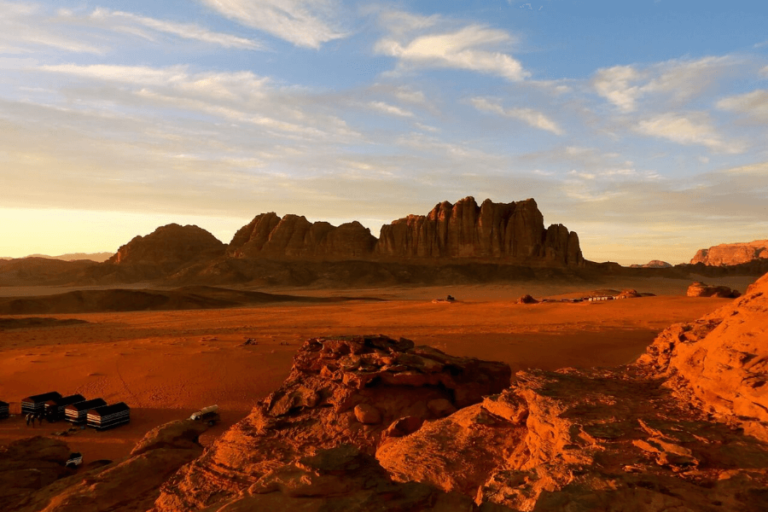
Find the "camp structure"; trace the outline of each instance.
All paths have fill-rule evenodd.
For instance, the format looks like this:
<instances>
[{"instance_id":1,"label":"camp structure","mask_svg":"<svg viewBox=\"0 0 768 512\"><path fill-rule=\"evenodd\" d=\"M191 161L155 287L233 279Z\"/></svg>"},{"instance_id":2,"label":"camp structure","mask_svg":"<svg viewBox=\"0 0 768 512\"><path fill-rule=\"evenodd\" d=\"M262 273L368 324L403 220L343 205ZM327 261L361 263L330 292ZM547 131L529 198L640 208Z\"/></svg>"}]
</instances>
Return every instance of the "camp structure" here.
<instances>
[{"instance_id":1,"label":"camp structure","mask_svg":"<svg viewBox=\"0 0 768 512\"><path fill-rule=\"evenodd\" d=\"M30 396L22 399L22 415L31 414L40 414L44 413L45 403L51 400L58 399L62 397L58 392L51 392L43 394Z\"/></svg>"},{"instance_id":2,"label":"camp structure","mask_svg":"<svg viewBox=\"0 0 768 512\"><path fill-rule=\"evenodd\" d=\"M44 404L44 411L45 417L48 421L53 422L61 420L65 418L65 410L66 406L86 401L86 399L81 395L78 394L69 396L50 400Z\"/></svg>"},{"instance_id":3,"label":"camp structure","mask_svg":"<svg viewBox=\"0 0 768 512\"><path fill-rule=\"evenodd\" d=\"M68 405L65 408L65 420L76 425L85 424L87 421L87 415L90 410L99 407L107 405L107 404L102 398L98 398Z\"/></svg>"},{"instance_id":4,"label":"camp structure","mask_svg":"<svg viewBox=\"0 0 768 512\"><path fill-rule=\"evenodd\" d=\"M129 423L130 419L130 408L123 402L102 406L89 410L87 416L87 425L98 430L104 430Z\"/></svg>"},{"instance_id":5,"label":"camp structure","mask_svg":"<svg viewBox=\"0 0 768 512\"><path fill-rule=\"evenodd\" d=\"M1 401L0 402L0 419L5 419L9 417L9 404L5 402Z\"/></svg>"}]
</instances>

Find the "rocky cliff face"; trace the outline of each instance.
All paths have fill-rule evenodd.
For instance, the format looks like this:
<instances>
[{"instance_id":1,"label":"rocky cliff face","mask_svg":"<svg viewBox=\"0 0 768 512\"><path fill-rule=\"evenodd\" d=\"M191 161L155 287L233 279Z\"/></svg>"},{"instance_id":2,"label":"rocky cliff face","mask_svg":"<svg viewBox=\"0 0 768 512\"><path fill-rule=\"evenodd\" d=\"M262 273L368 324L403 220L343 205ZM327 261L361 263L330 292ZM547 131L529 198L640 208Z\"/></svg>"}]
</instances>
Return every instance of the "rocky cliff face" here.
<instances>
[{"instance_id":1,"label":"rocky cliff face","mask_svg":"<svg viewBox=\"0 0 768 512\"><path fill-rule=\"evenodd\" d=\"M454 203L441 202L426 216L412 215L382 227L380 238L376 246L376 254L384 257L401 259L410 258L460 258L499 259L522 263L537 263L563 265L581 265L583 261L577 234L560 225L553 225L545 230L542 215L533 199L509 203L495 203L487 199L480 207L471 196Z\"/></svg>"},{"instance_id":2,"label":"rocky cliff face","mask_svg":"<svg viewBox=\"0 0 768 512\"><path fill-rule=\"evenodd\" d=\"M157 228L152 234L144 236L137 236L127 244L119 248L116 254L108 260L109 263L121 265L140 265L144 264L159 265L177 265L205 259L218 257L224 253L225 245L207 231L194 225L181 226L177 224L171 224Z\"/></svg>"},{"instance_id":3,"label":"rocky cliff face","mask_svg":"<svg viewBox=\"0 0 768 512\"><path fill-rule=\"evenodd\" d=\"M724 266L737 265L750 262L761 259L768 259L768 240L760 240L746 243L723 244L698 251L690 263L693 264L702 263L709 266Z\"/></svg>"},{"instance_id":4,"label":"rocky cliff face","mask_svg":"<svg viewBox=\"0 0 768 512\"><path fill-rule=\"evenodd\" d=\"M235 258L281 258L389 260L436 259L472 259L495 260L529 265L578 266L583 264L578 235L561 225L553 225L545 229L542 215L533 199L509 203L495 203L487 199L480 207L471 196L452 204L447 201L439 204L426 216L412 215L383 226L378 240L357 221L336 227L324 222L311 223L304 217L288 215L282 218L273 213L262 214L237 232L226 253Z\"/></svg>"}]
</instances>

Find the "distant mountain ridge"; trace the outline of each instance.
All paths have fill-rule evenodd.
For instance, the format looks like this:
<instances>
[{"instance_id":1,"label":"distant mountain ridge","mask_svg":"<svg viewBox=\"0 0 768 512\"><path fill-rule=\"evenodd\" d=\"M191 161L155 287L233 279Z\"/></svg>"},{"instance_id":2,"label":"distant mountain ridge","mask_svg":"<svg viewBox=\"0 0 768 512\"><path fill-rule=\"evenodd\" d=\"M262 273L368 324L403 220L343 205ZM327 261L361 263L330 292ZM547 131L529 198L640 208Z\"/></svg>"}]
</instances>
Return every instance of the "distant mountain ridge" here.
<instances>
[{"instance_id":1,"label":"distant mountain ridge","mask_svg":"<svg viewBox=\"0 0 768 512\"><path fill-rule=\"evenodd\" d=\"M691 261L691 264L701 263L708 266L727 266L743 264L762 259L768 259L768 240L757 240L752 242L740 243L722 244L705 249L700 249Z\"/></svg>"},{"instance_id":2,"label":"distant mountain ridge","mask_svg":"<svg viewBox=\"0 0 768 512\"><path fill-rule=\"evenodd\" d=\"M87 253L70 253L56 256L52 256L41 254L31 254L20 258L0 257L0 260L6 260L6 261L15 259L36 258L64 261L80 261L84 260L93 261L99 263L106 261L113 256L114 253L109 252Z\"/></svg>"},{"instance_id":3,"label":"distant mountain ridge","mask_svg":"<svg viewBox=\"0 0 768 512\"><path fill-rule=\"evenodd\" d=\"M337 227L325 222L310 223L304 216L288 215L281 218L273 212L259 215L237 232L227 249L227 256L244 259L264 258L319 259L343 260L350 259L394 261L417 260L447 260L468 259L498 261L537 266L580 266L584 264L577 234L560 225L552 225L545 229L542 215L533 199L508 203L495 203L488 199L478 206L474 198L468 197L453 204L447 201L438 204L426 215L411 215L382 226L379 239L375 238L368 229L355 221Z\"/></svg>"}]
</instances>

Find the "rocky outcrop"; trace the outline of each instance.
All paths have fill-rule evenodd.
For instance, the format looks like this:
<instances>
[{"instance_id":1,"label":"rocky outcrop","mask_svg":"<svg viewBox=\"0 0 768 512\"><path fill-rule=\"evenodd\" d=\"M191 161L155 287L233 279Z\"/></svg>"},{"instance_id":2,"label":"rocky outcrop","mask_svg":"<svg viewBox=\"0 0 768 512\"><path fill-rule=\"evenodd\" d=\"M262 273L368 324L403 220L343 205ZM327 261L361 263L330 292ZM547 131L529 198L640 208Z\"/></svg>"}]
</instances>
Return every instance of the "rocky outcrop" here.
<instances>
[{"instance_id":1,"label":"rocky outcrop","mask_svg":"<svg viewBox=\"0 0 768 512\"><path fill-rule=\"evenodd\" d=\"M669 385L683 397L690 400L699 407L729 423L740 426L747 432L768 442L768 345L764 342L768 336L768 274L751 286L743 296L729 305L695 322L675 325L664 331L649 348L641 361L659 375L669 379Z\"/></svg>"},{"instance_id":2,"label":"rocky outcrop","mask_svg":"<svg viewBox=\"0 0 768 512\"><path fill-rule=\"evenodd\" d=\"M753 242L743 243L723 244L704 249L699 250L691 261L691 264L701 263L708 266L728 266L737 265L750 262L761 259L768 259L768 240L758 240Z\"/></svg>"},{"instance_id":3,"label":"rocky outcrop","mask_svg":"<svg viewBox=\"0 0 768 512\"><path fill-rule=\"evenodd\" d=\"M27 496L16 507L2 507L2 511L37 512L75 512L105 510L125 512L144 512L150 508L159 495L160 485L183 465L200 456L204 450L196 440L209 427L201 421L181 420L157 427L148 433L136 446L129 457L122 461L95 468L89 471L79 471L76 475L56 481ZM65 444L59 442L63 447L62 453L70 454Z\"/></svg>"},{"instance_id":4,"label":"rocky outcrop","mask_svg":"<svg viewBox=\"0 0 768 512\"><path fill-rule=\"evenodd\" d=\"M690 285L687 291L687 297L709 297L732 298L738 298L741 294L736 290L734 290L727 286L711 286L701 282L695 282Z\"/></svg>"},{"instance_id":5,"label":"rocky outcrop","mask_svg":"<svg viewBox=\"0 0 768 512\"><path fill-rule=\"evenodd\" d=\"M296 355L291 373L283 386L258 405L247 418L237 424L221 437L205 455L179 472L164 487L156 509L163 511L196 510L232 500L272 472L301 458L314 455L318 449L330 449L349 443L365 454L373 455L383 440L408 435L420 428L424 421L438 419L456 410L481 401L484 395L496 393L509 385L510 369L504 364L450 356L430 347L416 346L409 340L395 340L382 336L322 338L308 340Z\"/></svg>"},{"instance_id":6,"label":"rocky outcrop","mask_svg":"<svg viewBox=\"0 0 768 512\"><path fill-rule=\"evenodd\" d=\"M196 261L214 258L223 255L226 246L207 231L194 225L181 226L177 224L171 224L157 228L152 234L144 236L137 236L127 244L119 248L116 254L107 263L122 265L155 265L172 267Z\"/></svg>"},{"instance_id":7,"label":"rocky outcrop","mask_svg":"<svg viewBox=\"0 0 768 512\"><path fill-rule=\"evenodd\" d=\"M674 266L669 263L664 261L658 260L652 260L645 264L634 264L630 265L630 268L671 268Z\"/></svg>"},{"instance_id":8,"label":"rocky outcrop","mask_svg":"<svg viewBox=\"0 0 768 512\"><path fill-rule=\"evenodd\" d=\"M471 196L454 203L441 202L426 216L411 215L387 225L382 226L380 238L376 246L376 254L381 257L401 259L426 258L500 259L517 263L579 266L583 262L577 234L560 225L553 225L545 230L542 215L533 199L509 203L496 203L486 199L480 207Z\"/></svg>"},{"instance_id":9,"label":"rocky outcrop","mask_svg":"<svg viewBox=\"0 0 768 512\"><path fill-rule=\"evenodd\" d=\"M518 511L578 510L623 512L740 510L757 512L768 504L768 445L723 424L713 423L701 411L674 397L661 379L648 378L635 368L612 370L520 371L512 388L441 420L430 422L412 435L384 442L376 453L381 465L399 481L415 481L474 497L477 503L494 504Z\"/></svg>"}]
</instances>

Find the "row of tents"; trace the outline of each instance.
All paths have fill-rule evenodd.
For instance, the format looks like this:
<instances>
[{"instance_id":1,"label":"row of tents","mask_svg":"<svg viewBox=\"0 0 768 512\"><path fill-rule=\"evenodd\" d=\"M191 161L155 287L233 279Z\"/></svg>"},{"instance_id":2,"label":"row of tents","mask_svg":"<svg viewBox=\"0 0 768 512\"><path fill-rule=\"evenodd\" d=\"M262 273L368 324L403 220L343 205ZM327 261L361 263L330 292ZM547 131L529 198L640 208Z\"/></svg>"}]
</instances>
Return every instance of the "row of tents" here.
<instances>
[{"instance_id":1,"label":"row of tents","mask_svg":"<svg viewBox=\"0 0 768 512\"><path fill-rule=\"evenodd\" d=\"M100 398L88 400L80 394L64 396L57 392L51 392L24 398L21 403L23 415L31 414L41 415L50 422L65 420L75 425L85 425L99 430L103 430L129 423L130 419L130 407L123 402L108 405L106 401ZM0 406L0 418L2 418L2 410Z\"/></svg>"}]
</instances>

